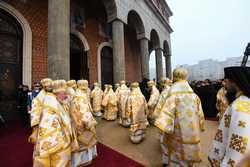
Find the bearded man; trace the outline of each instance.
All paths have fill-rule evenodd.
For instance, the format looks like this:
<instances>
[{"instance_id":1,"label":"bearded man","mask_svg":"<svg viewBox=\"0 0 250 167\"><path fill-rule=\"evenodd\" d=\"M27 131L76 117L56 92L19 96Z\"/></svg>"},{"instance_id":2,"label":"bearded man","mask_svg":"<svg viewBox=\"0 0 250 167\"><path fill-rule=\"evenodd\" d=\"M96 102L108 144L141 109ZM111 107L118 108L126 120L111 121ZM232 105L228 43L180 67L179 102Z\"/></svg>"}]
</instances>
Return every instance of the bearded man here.
<instances>
[{"instance_id":1,"label":"bearded man","mask_svg":"<svg viewBox=\"0 0 250 167\"><path fill-rule=\"evenodd\" d=\"M224 69L225 75L226 87L225 85L227 91L226 96L229 102L229 106L225 112L223 116L212 144L212 147L209 154L209 159L213 167L219 167L223 166L234 167L244 158L244 155L250 152L250 123L249 125L250 119L250 67L228 67Z\"/></svg>"}]
</instances>

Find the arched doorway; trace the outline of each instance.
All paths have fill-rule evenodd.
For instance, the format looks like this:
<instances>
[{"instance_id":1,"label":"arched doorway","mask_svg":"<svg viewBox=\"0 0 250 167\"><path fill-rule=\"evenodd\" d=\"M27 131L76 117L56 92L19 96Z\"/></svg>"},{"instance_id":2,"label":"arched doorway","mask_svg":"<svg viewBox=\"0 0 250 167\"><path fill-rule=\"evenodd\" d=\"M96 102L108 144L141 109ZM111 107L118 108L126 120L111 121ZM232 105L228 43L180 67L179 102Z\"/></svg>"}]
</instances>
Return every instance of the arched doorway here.
<instances>
[{"instance_id":1,"label":"arched doorway","mask_svg":"<svg viewBox=\"0 0 250 167\"><path fill-rule=\"evenodd\" d=\"M126 79L128 82L141 81L145 72L143 72L143 68L144 64L143 60L145 60L141 57L145 56L142 51L141 49L140 40L145 37L145 31L144 24L140 16L136 11L132 10L128 13L127 19L127 23L129 23L124 27L124 31L125 37L124 35L125 51L125 55L126 75Z\"/></svg>"},{"instance_id":2,"label":"arched doorway","mask_svg":"<svg viewBox=\"0 0 250 167\"><path fill-rule=\"evenodd\" d=\"M165 62L164 59L163 54L163 50L160 46L160 39L158 34L156 30L153 29L150 34L149 48L150 52L149 62L150 76L151 80L152 78L155 79L157 81L159 81L161 77L165 76L164 75L163 70L164 65L163 62Z\"/></svg>"},{"instance_id":3,"label":"arched doorway","mask_svg":"<svg viewBox=\"0 0 250 167\"><path fill-rule=\"evenodd\" d=\"M107 84L113 84L114 80L113 82L113 53L112 48L111 48L107 46L106 46L102 48L101 53L101 81L102 85Z\"/></svg>"},{"instance_id":4,"label":"arched doorway","mask_svg":"<svg viewBox=\"0 0 250 167\"><path fill-rule=\"evenodd\" d=\"M87 53L81 40L75 35L71 34L70 37L70 78L75 80L84 79L89 80L89 73L88 60Z\"/></svg>"},{"instance_id":5,"label":"arched doorway","mask_svg":"<svg viewBox=\"0 0 250 167\"><path fill-rule=\"evenodd\" d=\"M116 5L115 0L86 0L82 1L76 0L78 1L72 1L70 5L71 7L70 12L71 10L70 17L71 17L70 22L71 30L73 29L77 31L83 33L86 38L91 40L92 43L100 43L100 39L107 42L112 40L112 22L117 15L116 9ZM102 79L101 74L101 55L101 51L103 47L99 47L98 50L100 54L98 54L98 64L96 64L96 58L95 54L93 55L88 54L89 76L89 81L91 85L98 80L100 83ZM85 50L88 50L84 43Z\"/></svg>"},{"instance_id":6,"label":"arched doorway","mask_svg":"<svg viewBox=\"0 0 250 167\"><path fill-rule=\"evenodd\" d=\"M152 80L156 80L157 79L156 68L156 61L155 50L151 51L149 58L149 79Z\"/></svg>"},{"instance_id":7,"label":"arched doorway","mask_svg":"<svg viewBox=\"0 0 250 167\"><path fill-rule=\"evenodd\" d=\"M22 49L23 33L22 29L20 25L15 18L8 13L2 9L0 9L0 107L1 105L0 113L9 117L11 117L11 114L15 112L12 111L16 111L17 97L16 99L18 85L22 84Z\"/></svg>"}]
</instances>

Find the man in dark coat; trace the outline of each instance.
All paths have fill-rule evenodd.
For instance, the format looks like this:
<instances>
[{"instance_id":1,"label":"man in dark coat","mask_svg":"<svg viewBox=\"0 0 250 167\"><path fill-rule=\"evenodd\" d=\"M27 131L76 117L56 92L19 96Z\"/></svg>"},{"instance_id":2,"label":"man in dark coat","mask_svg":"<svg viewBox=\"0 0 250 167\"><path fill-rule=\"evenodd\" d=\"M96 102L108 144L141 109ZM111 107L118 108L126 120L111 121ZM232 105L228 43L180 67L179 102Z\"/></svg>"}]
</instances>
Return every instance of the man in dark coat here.
<instances>
[{"instance_id":1,"label":"man in dark coat","mask_svg":"<svg viewBox=\"0 0 250 167\"><path fill-rule=\"evenodd\" d=\"M149 90L147 86L147 81L148 83L149 79L145 78L141 81L143 82L140 82L139 86L140 86L141 91L148 103L149 97L150 99L150 94Z\"/></svg>"},{"instance_id":2,"label":"man in dark coat","mask_svg":"<svg viewBox=\"0 0 250 167\"><path fill-rule=\"evenodd\" d=\"M24 85L23 84L22 89L18 90L18 107L17 105L18 110L22 123L24 126L28 126L29 124L29 115L27 110L28 102L28 95L29 89L28 91L28 86Z\"/></svg>"}]
</instances>

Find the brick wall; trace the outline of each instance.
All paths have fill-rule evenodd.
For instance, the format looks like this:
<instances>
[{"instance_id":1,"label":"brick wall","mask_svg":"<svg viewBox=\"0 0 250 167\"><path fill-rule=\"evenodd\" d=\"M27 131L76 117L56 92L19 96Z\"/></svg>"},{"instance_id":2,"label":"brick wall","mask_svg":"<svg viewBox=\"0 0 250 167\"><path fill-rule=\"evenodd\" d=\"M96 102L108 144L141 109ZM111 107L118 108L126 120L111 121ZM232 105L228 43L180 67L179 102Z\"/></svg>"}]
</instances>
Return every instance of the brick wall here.
<instances>
[{"instance_id":1,"label":"brick wall","mask_svg":"<svg viewBox=\"0 0 250 167\"><path fill-rule=\"evenodd\" d=\"M86 27L84 30L80 30L80 32L84 35L88 42L90 49L88 54L89 68L89 82L91 86L93 83L98 81L98 70L97 53L98 47L101 43L106 41L105 38L100 36L99 33L99 24L96 20L92 19L88 19L87 21L86 19Z\"/></svg>"},{"instance_id":2,"label":"brick wall","mask_svg":"<svg viewBox=\"0 0 250 167\"><path fill-rule=\"evenodd\" d=\"M10 0L3 0L13 6L16 9L24 16L29 23L32 31L32 80L35 81L47 76L47 28L48 30L47 11L47 1L30 1Z\"/></svg>"},{"instance_id":3,"label":"brick wall","mask_svg":"<svg viewBox=\"0 0 250 167\"><path fill-rule=\"evenodd\" d=\"M126 80L129 82L141 81L141 70L140 49L140 45L139 40L136 39L136 35L135 30L131 29L126 26L125 27L125 55L126 73Z\"/></svg>"},{"instance_id":4,"label":"brick wall","mask_svg":"<svg viewBox=\"0 0 250 167\"><path fill-rule=\"evenodd\" d=\"M48 4L46 0L34 1L29 0L25 1L15 0L4 0L11 5L16 9L26 18L30 25L32 32L32 82L37 81L47 76L47 50L48 28ZM107 41L107 39L99 35L99 22L95 19L87 19L85 29L78 30L84 35L88 42L90 49L88 54L89 62L89 80L91 85L98 80L98 75L97 54L98 46L103 42ZM130 82L141 80L140 49L139 41L137 41L134 32L128 31L126 28L125 35L125 50L126 58L125 56L126 70L126 79Z\"/></svg>"}]
</instances>

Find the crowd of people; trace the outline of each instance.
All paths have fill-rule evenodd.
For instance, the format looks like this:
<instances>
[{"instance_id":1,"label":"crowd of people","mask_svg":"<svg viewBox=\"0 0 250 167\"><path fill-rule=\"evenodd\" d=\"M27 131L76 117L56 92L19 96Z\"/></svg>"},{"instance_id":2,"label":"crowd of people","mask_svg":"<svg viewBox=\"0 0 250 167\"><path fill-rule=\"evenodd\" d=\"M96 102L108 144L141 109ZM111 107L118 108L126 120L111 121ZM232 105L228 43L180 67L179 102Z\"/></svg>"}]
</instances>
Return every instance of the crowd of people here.
<instances>
[{"instance_id":1,"label":"crowd of people","mask_svg":"<svg viewBox=\"0 0 250 167\"><path fill-rule=\"evenodd\" d=\"M208 79L207 79L203 81L192 81L190 84L193 89L198 96L199 96L201 100L204 113L207 118L215 118L219 112L216 107L217 94L218 92L223 86L222 84L223 80L220 80L212 81Z\"/></svg>"},{"instance_id":2,"label":"crowd of people","mask_svg":"<svg viewBox=\"0 0 250 167\"><path fill-rule=\"evenodd\" d=\"M40 83L39 82L35 82L33 85L32 91L27 85L19 85L17 92L17 108L21 119L24 126L28 126L29 124L29 115L27 111L30 111L31 107L32 100L37 96L41 89Z\"/></svg>"},{"instance_id":3,"label":"crowd of people","mask_svg":"<svg viewBox=\"0 0 250 167\"><path fill-rule=\"evenodd\" d=\"M97 155L96 142L97 144L96 133L96 128L97 122L94 117L101 117L108 121L114 121L118 118L120 124L125 127L129 127L130 139L133 143L139 143L145 138L145 131L148 125L147 116L148 112L147 103L139 88L139 83L132 83L129 90L125 81L121 81L114 92L111 85L105 85L105 91L102 90L100 84L95 83L92 92L89 88L87 80L78 80L80 81L71 80L67 82L63 80L57 80L53 81L48 78L41 81L42 89L36 97L32 100L32 104L30 114L31 127L33 128L33 132L29 139L34 145L34 166L66 166L70 164L72 166L86 165L92 162L92 161Z\"/></svg>"},{"instance_id":4,"label":"crowd of people","mask_svg":"<svg viewBox=\"0 0 250 167\"><path fill-rule=\"evenodd\" d=\"M182 68L178 68L173 71L173 81L167 78L162 78L158 85L154 81L144 80L140 83L135 82L128 85L125 81L120 81L120 83L115 85L113 90L112 85L104 85L104 91L99 83L94 83L93 91L90 89L87 80L71 81L57 80L53 81L48 78L41 80L41 91L39 92L39 83L36 84L37 88L31 93L28 93L27 100L27 109L29 110L31 126L33 131L29 139L30 142L34 143L34 149L33 160L34 166L77 166L90 164L97 155L97 147L96 128L97 122L95 117L101 117L108 121L114 121L118 119L119 124L125 128L129 129L129 138L132 143L137 144L141 143L145 137L146 130L149 125L156 126L160 132L160 144L162 152L162 160L163 166L178 166L183 167L198 166L201 161L200 135L205 129L205 121L203 111L219 110L220 125L213 142L211 151L209 155L209 159L213 167L228 166L236 166L237 163L242 163L243 156L250 151L250 144L248 144L249 134L248 134L250 118L250 88L250 69L246 67L233 67L225 69L225 81L214 83L209 81L188 83L186 79L188 74L186 69ZM212 95L206 95L212 92Z\"/></svg>"}]
</instances>

